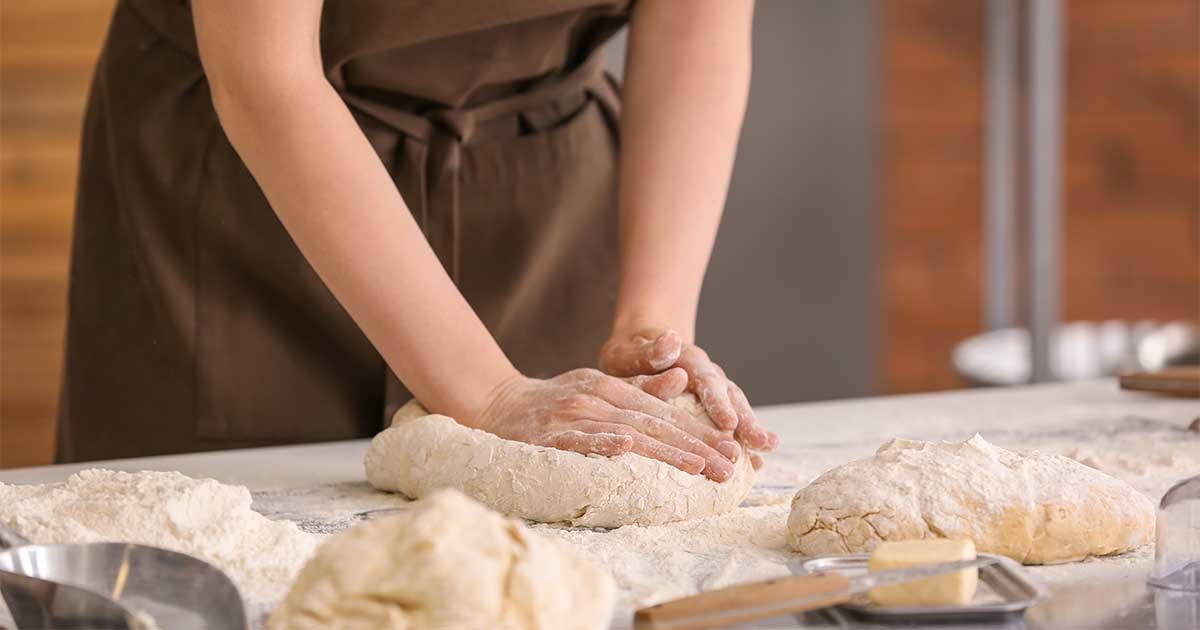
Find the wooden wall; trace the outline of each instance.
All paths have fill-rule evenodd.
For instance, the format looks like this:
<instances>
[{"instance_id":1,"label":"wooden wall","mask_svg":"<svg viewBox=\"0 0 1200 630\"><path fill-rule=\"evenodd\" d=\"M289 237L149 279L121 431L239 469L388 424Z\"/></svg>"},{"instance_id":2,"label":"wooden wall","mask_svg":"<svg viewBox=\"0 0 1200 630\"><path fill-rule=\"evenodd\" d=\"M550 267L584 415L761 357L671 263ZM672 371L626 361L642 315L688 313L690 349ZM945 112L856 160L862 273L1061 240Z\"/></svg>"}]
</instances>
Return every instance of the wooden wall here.
<instances>
[{"instance_id":1,"label":"wooden wall","mask_svg":"<svg viewBox=\"0 0 1200 630\"><path fill-rule=\"evenodd\" d=\"M1068 4L1068 51L1064 313L1068 319L1197 317L1200 306L1200 13L1197 0L1074 0ZM885 0L882 50L884 73L884 192L880 222L883 255L878 286L883 327L879 378L887 391L914 391L962 386L947 361L954 343L981 330L981 200L983 3L979 0ZM0 468L49 462L57 397L66 289L65 280L81 115L92 67L111 12L112 0L5 0L0 3Z\"/></svg>"},{"instance_id":2,"label":"wooden wall","mask_svg":"<svg viewBox=\"0 0 1200 630\"><path fill-rule=\"evenodd\" d=\"M1200 2L1193 0L1072 0L1066 4L1067 56L1064 205L1063 316L1066 320L1119 318L1200 319ZM901 392L962 387L947 358L959 340L982 331L982 186L984 1L887 0L884 24L884 199L881 206L884 248L880 285L884 344L879 362L886 391Z\"/></svg>"},{"instance_id":3,"label":"wooden wall","mask_svg":"<svg viewBox=\"0 0 1200 630\"><path fill-rule=\"evenodd\" d=\"M1066 167L1065 318L1200 318L1200 0L1152 0L1132 3L1121 0L1074 0L1068 13Z\"/></svg>"},{"instance_id":4,"label":"wooden wall","mask_svg":"<svg viewBox=\"0 0 1200 630\"><path fill-rule=\"evenodd\" d=\"M50 459L61 362L61 346L65 322L66 275L82 113L93 68L114 3L110 0L5 0L0 3L0 468L47 463Z\"/></svg>"},{"instance_id":5,"label":"wooden wall","mask_svg":"<svg viewBox=\"0 0 1200 630\"><path fill-rule=\"evenodd\" d=\"M950 388L963 385L949 364L950 351L957 342L982 330L982 219L981 215L982 165L982 68L984 3L980 1L890 0L884 7L882 55L883 93L882 202L879 209L882 253L879 286L882 330L879 365L884 391L903 392Z\"/></svg>"}]
</instances>

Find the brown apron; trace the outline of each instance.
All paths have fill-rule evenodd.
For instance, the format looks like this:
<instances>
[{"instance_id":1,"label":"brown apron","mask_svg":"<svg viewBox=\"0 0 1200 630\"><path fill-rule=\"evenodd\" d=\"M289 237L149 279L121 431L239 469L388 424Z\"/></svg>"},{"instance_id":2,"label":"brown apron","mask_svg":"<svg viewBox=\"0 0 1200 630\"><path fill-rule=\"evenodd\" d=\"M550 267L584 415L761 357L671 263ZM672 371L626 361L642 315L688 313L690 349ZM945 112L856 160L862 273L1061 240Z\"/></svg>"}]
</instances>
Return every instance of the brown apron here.
<instances>
[{"instance_id":1,"label":"brown apron","mask_svg":"<svg viewBox=\"0 0 1200 630\"><path fill-rule=\"evenodd\" d=\"M188 4L161 0L125 0L118 4L93 83L85 123L73 249L58 459L72 461L371 436L408 395L298 251L220 129L200 64ZM429 2L422 0L328 2L321 23L326 75L350 107L449 274L517 367L530 376L546 376L593 363L611 324L616 286L616 90L602 71L602 46L628 17L627 0L544 0ZM405 290L405 277L395 278L396 291Z\"/></svg>"}]
</instances>

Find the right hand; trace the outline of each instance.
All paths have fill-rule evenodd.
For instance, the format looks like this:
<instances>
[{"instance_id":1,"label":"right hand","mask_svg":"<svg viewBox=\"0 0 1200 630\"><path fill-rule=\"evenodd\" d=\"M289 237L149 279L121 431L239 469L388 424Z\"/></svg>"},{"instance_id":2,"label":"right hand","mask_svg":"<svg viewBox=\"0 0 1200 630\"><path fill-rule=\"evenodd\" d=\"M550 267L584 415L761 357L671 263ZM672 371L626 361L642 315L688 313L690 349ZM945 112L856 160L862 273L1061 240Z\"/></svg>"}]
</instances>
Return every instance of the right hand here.
<instances>
[{"instance_id":1,"label":"right hand","mask_svg":"<svg viewBox=\"0 0 1200 630\"><path fill-rule=\"evenodd\" d=\"M682 380L683 375L671 372L630 382L590 369L576 369L546 380L517 376L506 380L493 391L482 411L465 424L505 438L590 455L615 456L630 452L663 462L691 474L702 474L719 483L731 476L742 449L729 432L721 431L656 397Z\"/></svg>"}]
</instances>

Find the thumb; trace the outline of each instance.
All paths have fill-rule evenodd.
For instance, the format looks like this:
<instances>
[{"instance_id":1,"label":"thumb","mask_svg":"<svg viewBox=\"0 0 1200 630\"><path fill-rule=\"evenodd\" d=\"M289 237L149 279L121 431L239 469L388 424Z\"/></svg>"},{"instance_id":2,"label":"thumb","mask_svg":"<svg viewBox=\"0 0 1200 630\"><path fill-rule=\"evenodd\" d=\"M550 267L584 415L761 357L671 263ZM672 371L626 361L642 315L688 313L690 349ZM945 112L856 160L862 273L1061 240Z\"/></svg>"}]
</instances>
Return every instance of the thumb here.
<instances>
[{"instance_id":1,"label":"thumb","mask_svg":"<svg viewBox=\"0 0 1200 630\"><path fill-rule=\"evenodd\" d=\"M683 344L682 339L676 332L667 330L643 330L624 340L612 341L604 348L601 360L602 367L611 374L622 376L658 373L674 365L679 360Z\"/></svg>"},{"instance_id":2,"label":"thumb","mask_svg":"<svg viewBox=\"0 0 1200 630\"><path fill-rule=\"evenodd\" d=\"M664 401L668 401L683 394L688 383L688 374L681 368L672 368L659 374L635 376L625 380L651 395Z\"/></svg>"}]
</instances>

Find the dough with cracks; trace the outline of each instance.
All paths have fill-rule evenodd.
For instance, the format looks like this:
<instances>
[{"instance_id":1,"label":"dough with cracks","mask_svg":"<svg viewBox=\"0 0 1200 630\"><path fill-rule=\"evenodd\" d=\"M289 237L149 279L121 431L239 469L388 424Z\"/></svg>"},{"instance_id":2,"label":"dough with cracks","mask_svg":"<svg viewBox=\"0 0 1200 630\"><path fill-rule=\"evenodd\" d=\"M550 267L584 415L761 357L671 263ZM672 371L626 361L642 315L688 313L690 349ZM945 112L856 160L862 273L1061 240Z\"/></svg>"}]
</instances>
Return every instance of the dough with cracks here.
<instances>
[{"instance_id":1,"label":"dough with cracks","mask_svg":"<svg viewBox=\"0 0 1200 630\"><path fill-rule=\"evenodd\" d=\"M723 513L738 506L754 483L754 473L748 455L738 459L733 477L720 484L699 475L691 475L666 464L631 453L612 458L582 454L502 439L492 434L460 425L449 417L429 414L414 401L398 410L390 427L373 438L365 458L366 477L375 488L419 498L441 488L452 487L504 514L547 523L565 522L575 526L614 528L630 524L651 525ZM712 423L694 396L686 395L671 400L673 405Z\"/></svg>"},{"instance_id":2,"label":"dough with cracks","mask_svg":"<svg viewBox=\"0 0 1200 630\"><path fill-rule=\"evenodd\" d=\"M978 435L961 443L936 443L895 439L881 446L874 456L842 465L823 474L794 496L788 524L788 543L805 556L869 552L884 541L932 538L971 539L979 552L1000 554L1026 564L1055 564L1128 551L1144 545L1153 538L1155 509L1151 501L1128 484L1061 455L1036 452L1021 455L992 445Z\"/></svg>"},{"instance_id":3,"label":"dough with cracks","mask_svg":"<svg viewBox=\"0 0 1200 630\"><path fill-rule=\"evenodd\" d=\"M523 524L495 513L453 490L442 490L414 504L404 512L356 526L327 540L303 569L289 593L267 622L270 630L353 628L490 628L514 630L602 629L610 625L616 588L610 575L566 544L529 531Z\"/></svg>"}]
</instances>

